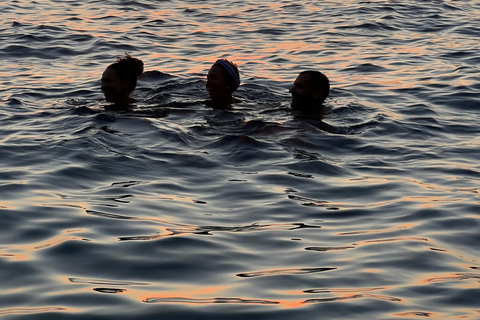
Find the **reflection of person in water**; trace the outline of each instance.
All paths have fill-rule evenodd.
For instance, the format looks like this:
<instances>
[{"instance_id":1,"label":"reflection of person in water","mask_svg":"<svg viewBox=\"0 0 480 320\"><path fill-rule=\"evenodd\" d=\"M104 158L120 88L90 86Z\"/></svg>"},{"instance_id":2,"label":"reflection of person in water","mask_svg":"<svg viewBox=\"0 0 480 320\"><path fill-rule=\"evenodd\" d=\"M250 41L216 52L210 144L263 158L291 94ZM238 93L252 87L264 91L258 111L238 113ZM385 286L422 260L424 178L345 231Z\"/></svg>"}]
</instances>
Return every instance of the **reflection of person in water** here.
<instances>
[{"instance_id":1,"label":"reflection of person in water","mask_svg":"<svg viewBox=\"0 0 480 320\"><path fill-rule=\"evenodd\" d=\"M300 114L311 117L321 118L326 114L326 110L323 104L325 99L328 97L330 89L329 79L322 73L318 71L302 71L295 80L293 87L289 91L292 96L291 107Z\"/></svg>"},{"instance_id":2,"label":"reflection of person in water","mask_svg":"<svg viewBox=\"0 0 480 320\"><path fill-rule=\"evenodd\" d=\"M107 101L113 103L113 107L116 109L127 109L130 103L136 102L136 100L130 97L136 86L138 77L143 73L143 63L142 61L127 54L122 58L118 58L116 62L108 66L104 72L101 79L101 88Z\"/></svg>"},{"instance_id":3,"label":"reflection of person in water","mask_svg":"<svg viewBox=\"0 0 480 320\"><path fill-rule=\"evenodd\" d=\"M226 59L218 59L212 66L209 71L207 77L206 86L212 102L207 103L213 107L227 107L234 102L233 93L240 85L240 77L237 65Z\"/></svg>"}]
</instances>

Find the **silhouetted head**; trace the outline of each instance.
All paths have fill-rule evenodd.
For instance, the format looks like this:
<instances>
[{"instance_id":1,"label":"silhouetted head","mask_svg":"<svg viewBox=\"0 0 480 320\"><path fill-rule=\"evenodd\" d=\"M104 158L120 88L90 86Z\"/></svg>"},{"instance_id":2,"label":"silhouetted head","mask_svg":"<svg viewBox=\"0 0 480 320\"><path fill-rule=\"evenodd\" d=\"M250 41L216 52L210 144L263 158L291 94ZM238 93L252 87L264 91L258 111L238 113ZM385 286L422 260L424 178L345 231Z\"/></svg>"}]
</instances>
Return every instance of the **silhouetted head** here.
<instances>
[{"instance_id":1,"label":"silhouetted head","mask_svg":"<svg viewBox=\"0 0 480 320\"><path fill-rule=\"evenodd\" d=\"M119 105L128 105L131 101L130 96L136 87L138 77L143 73L143 62L140 60L129 55L124 55L126 57L118 58L116 62L108 66L102 75L101 84L101 89L103 92L107 101Z\"/></svg>"},{"instance_id":2,"label":"silhouetted head","mask_svg":"<svg viewBox=\"0 0 480 320\"><path fill-rule=\"evenodd\" d=\"M218 59L212 66L209 71L207 76L206 87L212 100L217 103L227 105L233 102L232 94L240 86L240 77L237 65L225 59Z\"/></svg>"},{"instance_id":3,"label":"silhouetted head","mask_svg":"<svg viewBox=\"0 0 480 320\"><path fill-rule=\"evenodd\" d=\"M323 105L324 101L329 95L330 89L329 79L322 73L318 71L302 71L295 80L293 87L289 91L292 95L291 105L293 109L302 113L311 115L316 114L322 115L325 113L325 109Z\"/></svg>"}]
</instances>

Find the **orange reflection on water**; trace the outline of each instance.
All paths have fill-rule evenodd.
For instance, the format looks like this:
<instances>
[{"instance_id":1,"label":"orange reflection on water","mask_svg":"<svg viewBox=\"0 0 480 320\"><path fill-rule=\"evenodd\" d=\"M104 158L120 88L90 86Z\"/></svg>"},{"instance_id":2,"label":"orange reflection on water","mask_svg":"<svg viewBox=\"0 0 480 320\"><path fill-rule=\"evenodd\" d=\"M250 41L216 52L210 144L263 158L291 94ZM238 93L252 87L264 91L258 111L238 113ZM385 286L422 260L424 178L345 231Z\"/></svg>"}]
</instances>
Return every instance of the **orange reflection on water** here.
<instances>
[{"instance_id":1,"label":"orange reflection on water","mask_svg":"<svg viewBox=\"0 0 480 320\"><path fill-rule=\"evenodd\" d=\"M349 78L350 81L354 81L356 83L368 83L370 87L374 84L378 85L380 87L388 89L404 89L412 87L412 82L407 79L399 79L396 75L389 76L385 73L380 74L369 74L351 75Z\"/></svg>"},{"instance_id":2,"label":"orange reflection on water","mask_svg":"<svg viewBox=\"0 0 480 320\"><path fill-rule=\"evenodd\" d=\"M422 278L417 281L417 285L423 285L427 284L444 282L461 281L473 281L477 289L478 287L478 282L480 279L480 273L441 273L439 274L428 274L428 278Z\"/></svg>"},{"instance_id":3,"label":"orange reflection on water","mask_svg":"<svg viewBox=\"0 0 480 320\"><path fill-rule=\"evenodd\" d=\"M390 301L399 302L402 300L398 298L376 294L366 293L370 292L389 289L388 287L362 287L358 288L328 288L314 289L303 291L295 291L285 292L282 294L297 295L302 295L305 297L306 292L308 295L307 299L295 300L285 300L279 301L280 306L284 308L295 308L302 307L309 304L316 303L332 302L350 299L358 299L362 298L386 300ZM380 272L380 270L372 270L373 273Z\"/></svg>"},{"instance_id":4,"label":"orange reflection on water","mask_svg":"<svg viewBox=\"0 0 480 320\"><path fill-rule=\"evenodd\" d=\"M177 286L175 291L152 292L146 293L142 290L128 290L129 297L137 301L139 300L145 303L168 304L177 303L189 305L200 305L221 303L240 304L249 304L264 305L268 307L279 307L284 309L288 309L304 307L310 304L334 302L343 300L354 299L368 299L388 301L398 303L403 303L402 299L392 296L370 293L368 292L387 289L386 287L368 288L343 288L311 290L311 292L303 291L279 291L274 294L275 298L238 297L228 292L232 286L193 287L185 286ZM289 296L289 298L277 298L280 296Z\"/></svg>"},{"instance_id":5,"label":"orange reflection on water","mask_svg":"<svg viewBox=\"0 0 480 320\"><path fill-rule=\"evenodd\" d=\"M31 315L38 314L39 319L41 317L40 314L60 312L65 313L75 313L80 312L80 309L70 308L72 307L65 307L53 306L51 307L25 307L0 309L0 316L6 316L10 315L14 316L25 315Z\"/></svg>"},{"instance_id":6,"label":"orange reflection on water","mask_svg":"<svg viewBox=\"0 0 480 320\"><path fill-rule=\"evenodd\" d=\"M170 10L159 10L152 13L154 14L152 15L162 17L169 16L174 12Z\"/></svg>"},{"instance_id":7,"label":"orange reflection on water","mask_svg":"<svg viewBox=\"0 0 480 320\"><path fill-rule=\"evenodd\" d=\"M410 312L406 312L394 314L392 315L394 316L405 319L410 319L422 317L422 318L435 319L444 319L446 318L442 318L442 315L430 312L416 311L412 311Z\"/></svg>"},{"instance_id":8,"label":"orange reflection on water","mask_svg":"<svg viewBox=\"0 0 480 320\"><path fill-rule=\"evenodd\" d=\"M22 261L26 260L31 259L28 255L24 254L8 253L2 253L0 247L0 258L6 258L17 261Z\"/></svg>"},{"instance_id":9,"label":"orange reflection on water","mask_svg":"<svg viewBox=\"0 0 480 320\"><path fill-rule=\"evenodd\" d=\"M372 230L361 230L357 231L345 232L337 233L337 235L350 235L367 234L384 233L388 233L396 231L402 229L407 229L412 228L418 225L418 223L405 223L407 224L402 224L402 225L389 228Z\"/></svg>"},{"instance_id":10,"label":"orange reflection on water","mask_svg":"<svg viewBox=\"0 0 480 320\"><path fill-rule=\"evenodd\" d=\"M160 197L158 198L165 200L170 200L184 202L192 203L193 202L198 202L192 198L186 196L168 195L163 194L158 196Z\"/></svg>"},{"instance_id":11,"label":"orange reflection on water","mask_svg":"<svg viewBox=\"0 0 480 320\"><path fill-rule=\"evenodd\" d=\"M220 296L224 294L227 295L227 291L231 289L232 285L216 286L199 286L199 287L188 285L176 285L175 291L165 291L160 293L156 292L147 293L143 290L131 290L129 295L135 299L145 302L151 299L167 300L182 297L190 297L187 299L202 299L209 298L210 295Z\"/></svg>"},{"instance_id":12,"label":"orange reflection on water","mask_svg":"<svg viewBox=\"0 0 480 320\"><path fill-rule=\"evenodd\" d=\"M13 201L0 201L0 210L3 209L11 210L15 208L17 206L14 206L11 204L15 202Z\"/></svg>"},{"instance_id":13,"label":"orange reflection on water","mask_svg":"<svg viewBox=\"0 0 480 320\"><path fill-rule=\"evenodd\" d=\"M362 271L363 273L378 274L385 272L379 269L374 269L370 268L368 269L362 269ZM384 289L386 288L382 288L380 289Z\"/></svg>"},{"instance_id":14,"label":"orange reflection on water","mask_svg":"<svg viewBox=\"0 0 480 320\"><path fill-rule=\"evenodd\" d=\"M267 300L263 299L241 298L230 297L224 298L223 297L193 298L184 294L180 295L152 296L143 298L141 302L150 303L162 303L167 304L174 303L189 304L193 306L201 304L229 303L238 304L251 304L264 305L274 307L279 307L283 309L290 309L304 307L310 304L334 302L353 299L365 299L380 300L401 303L402 299L390 296L371 294L362 294L347 293L343 294L338 294L334 296L317 298L303 299L271 299Z\"/></svg>"},{"instance_id":15,"label":"orange reflection on water","mask_svg":"<svg viewBox=\"0 0 480 320\"><path fill-rule=\"evenodd\" d=\"M195 57L191 56L193 57L189 57L189 60L195 62L192 66L189 61L189 66L190 70L189 73L197 73L206 75L206 71L210 66L210 65L214 63L217 58L209 60L204 57ZM152 59L162 60L166 59L169 60L185 61L185 56L176 55L170 52L169 53L157 52L152 52L147 56ZM172 73L178 72L178 66L172 67L170 63L168 66L164 65L152 66L151 69L159 70L163 72L169 73L174 72ZM159 43L155 45L160 45Z\"/></svg>"},{"instance_id":16,"label":"orange reflection on water","mask_svg":"<svg viewBox=\"0 0 480 320\"><path fill-rule=\"evenodd\" d=\"M406 237L401 237L387 238L381 239L367 240L354 243L358 246L374 244L378 243L395 242L413 241L417 242L419 241L423 242L427 242L430 241L426 238L409 236L404 236Z\"/></svg>"},{"instance_id":17,"label":"orange reflection on water","mask_svg":"<svg viewBox=\"0 0 480 320\"><path fill-rule=\"evenodd\" d=\"M82 229L75 229L73 230L65 230L60 234L49 239L38 243L21 245L17 244L4 247L3 250L0 246L0 257L5 257L19 261L24 260L33 260L35 251L47 248L52 246L57 245L63 242L71 240L80 241L90 241L87 239L69 235L73 233L86 231Z\"/></svg>"},{"instance_id":18,"label":"orange reflection on water","mask_svg":"<svg viewBox=\"0 0 480 320\"><path fill-rule=\"evenodd\" d=\"M402 201L408 202L417 203L419 208L434 208L439 206L438 202L461 202L465 200L466 199L461 198L451 199L447 199L444 197L436 197L430 196L432 197L420 196L408 196L396 200L396 202L404 202Z\"/></svg>"},{"instance_id":19,"label":"orange reflection on water","mask_svg":"<svg viewBox=\"0 0 480 320\"><path fill-rule=\"evenodd\" d=\"M230 60L239 66L241 77L243 74L241 66L245 63L248 63L255 60L257 64L268 64L263 62L264 56L256 53L253 53L249 55L241 54L243 55L231 55L221 54L213 56L209 56L189 57L187 62L184 56L176 55L171 53L157 52L153 52L148 55L148 57L153 60L166 60L170 61L174 60L186 62L183 66L188 68L188 73L194 74L198 74L206 76L208 71L215 61L220 58L225 58ZM164 65L160 64L150 66L150 69L155 69L164 72L169 73L184 72L184 70L179 70L179 65L173 65L170 63ZM238 49L236 46L226 46L227 50L233 52Z\"/></svg>"}]
</instances>

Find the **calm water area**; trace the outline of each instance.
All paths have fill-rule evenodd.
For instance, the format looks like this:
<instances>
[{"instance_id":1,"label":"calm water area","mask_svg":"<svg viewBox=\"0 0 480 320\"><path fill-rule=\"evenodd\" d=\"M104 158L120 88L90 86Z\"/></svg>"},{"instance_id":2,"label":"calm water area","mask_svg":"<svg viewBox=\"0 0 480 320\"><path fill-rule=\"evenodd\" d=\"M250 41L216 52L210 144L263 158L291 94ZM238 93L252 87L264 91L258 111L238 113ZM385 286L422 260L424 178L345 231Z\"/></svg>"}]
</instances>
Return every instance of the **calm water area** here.
<instances>
[{"instance_id":1,"label":"calm water area","mask_svg":"<svg viewBox=\"0 0 480 320\"><path fill-rule=\"evenodd\" d=\"M480 319L480 2L476 0L269 1L131 0L6 0L0 7L0 319L127 319L359 319ZM133 96L140 101L128 112L107 111L99 83L104 68L126 53L143 60L146 69ZM301 70L320 70L330 78L332 89L326 103L329 113L324 120L334 130L326 130L316 121L299 118L291 112L289 88ZM240 101L230 110L211 109L206 104L205 76L217 58L229 58L239 65L242 83L235 96Z\"/></svg>"}]
</instances>

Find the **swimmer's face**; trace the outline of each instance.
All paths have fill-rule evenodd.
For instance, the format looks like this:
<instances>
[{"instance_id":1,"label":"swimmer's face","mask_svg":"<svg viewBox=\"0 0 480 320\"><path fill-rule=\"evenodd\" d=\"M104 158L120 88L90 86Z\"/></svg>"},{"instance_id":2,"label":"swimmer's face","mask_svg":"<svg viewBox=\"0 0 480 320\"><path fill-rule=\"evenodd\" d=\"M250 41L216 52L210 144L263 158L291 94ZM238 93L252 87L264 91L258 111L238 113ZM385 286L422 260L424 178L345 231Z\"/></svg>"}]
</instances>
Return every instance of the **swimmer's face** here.
<instances>
[{"instance_id":1,"label":"swimmer's face","mask_svg":"<svg viewBox=\"0 0 480 320\"><path fill-rule=\"evenodd\" d=\"M230 89L225 79L224 73L222 67L217 65L213 65L209 71L207 76L206 87L212 100L216 100L216 99L226 95L231 95Z\"/></svg>"},{"instance_id":2,"label":"swimmer's face","mask_svg":"<svg viewBox=\"0 0 480 320\"><path fill-rule=\"evenodd\" d=\"M101 79L101 89L104 94L105 98L108 102L118 103L123 101L129 97L130 93L127 88L128 88L128 81L122 81L113 68L107 68L104 72Z\"/></svg>"},{"instance_id":3,"label":"swimmer's face","mask_svg":"<svg viewBox=\"0 0 480 320\"><path fill-rule=\"evenodd\" d=\"M289 91L292 95L291 106L294 110L305 112L311 111L311 109L316 105L316 100L319 96L319 92L312 87L311 82L310 75L306 74L300 74L296 79L293 86Z\"/></svg>"}]
</instances>

